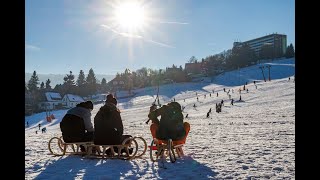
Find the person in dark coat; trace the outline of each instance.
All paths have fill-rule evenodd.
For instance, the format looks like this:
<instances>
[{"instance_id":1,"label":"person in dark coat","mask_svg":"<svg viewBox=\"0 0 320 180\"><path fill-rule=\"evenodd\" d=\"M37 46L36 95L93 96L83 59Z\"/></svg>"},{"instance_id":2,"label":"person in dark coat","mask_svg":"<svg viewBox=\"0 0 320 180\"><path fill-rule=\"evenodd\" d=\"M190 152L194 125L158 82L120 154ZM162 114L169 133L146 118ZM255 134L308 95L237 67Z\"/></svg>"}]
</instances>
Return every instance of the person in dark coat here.
<instances>
[{"instance_id":1,"label":"person in dark coat","mask_svg":"<svg viewBox=\"0 0 320 180\"><path fill-rule=\"evenodd\" d=\"M117 101L115 97L111 94L110 93L107 97L106 104L100 108L95 117L94 118L94 127L95 131L94 138L94 143L98 145L117 145L122 143L124 139L125 139L132 136L128 135L123 135L123 126L122 119L120 114L120 110L117 107Z\"/></svg>"},{"instance_id":2,"label":"person in dark coat","mask_svg":"<svg viewBox=\"0 0 320 180\"><path fill-rule=\"evenodd\" d=\"M117 101L115 97L111 94L109 94L108 96L107 94L107 99L105 105L101 107L94 118L94 127L95 131L93 140L95 145L120 145L126 138L130 138L133 136L129 135L123 135L123 124L119 109L117 107ZM111 155L111 150L110 148L106 150L106 155ZM119 148L115 147L114 146L114 150L117 154ZM133 148L129 148L129 151L130 155L133 151ZM125 152L125 149L121 149L121 154ZM130 141L127 142L130 143Z\"/></svg>"},{"instance_id":3,"label":"person in dark coat","mask_svg":"<svg viewBox=\"0 0 320 180\"><path fill-rule=\"evenodd\" d=\"M181 111L181 105L177 102L172 102L165 105L164 104L161 108L153 110L154 111L149 112L148 116L152 121L150 128L151 133L153 138L157 138L159 142L159 143L163 143L165 141L169 139L172 139L174 145L183 144L187 141L186 140L188 134L190 130L190 125L188 122L184 122L183 119L183 115ZM160 116L162 117L159 121L158 117Z\"/></svg>"},{"instance_id":4,"label":"person in dark coat","mask_svg":"<svg viewBox=\"0 0 320 180\"><path fill-rule=\"evenodd\" d=\"M122 143L125 139L133 137L130 135L123 135L123 126L122 119L120 114L120 110L117 107L117 100L112 94L108 94L107 99L105 105L100 108L98 112L94 118L94 129L95 129L93 141L95 145L117 145L122 144ZM106 150L106 155L111 155L111 150L110 148ZM129 154L133 153L133 148L129 148ZM115 147L114 146L114 150L117 154L119 148ZM121 154L125 153L125 149L121 149ZM130 143L130 141L127 142Z\"/></svg>"},{"instance_id":5,"label":"person in dark coat","mask_svg":"<svg viewBox=\"0 0 320 180\"><path fill-rule=\"evenodd\" d=\"M66 142L80 142L91 141L93 138L93 134L94 130L93 126L91 122L91 112L93 109L93 103L90 101L85 101L87 102L82 102L76 105L76 107L72 108L69 110L67 112L60 123L60 128L62 132L63 140Z\"/></svg>"},{"instance_id":6,"label":"person in dark coat","mask_svg":"<svg viewBox=\"0 0 320 180\"><path fill-rule=\"evenodd\" d=\"M69 109L66 114L62 119L60 123L60 127L62 134L63 140L68 143L75 142L84 142L91 141L93 140L94 130L93 126L91 122L91 112L93 109L93 103L90 101L85 101L87 102L82 102L76 105L76 107ZM82 152L86 151L85 150L83 146L80 146Z\"/></svg>"}]
</instances>

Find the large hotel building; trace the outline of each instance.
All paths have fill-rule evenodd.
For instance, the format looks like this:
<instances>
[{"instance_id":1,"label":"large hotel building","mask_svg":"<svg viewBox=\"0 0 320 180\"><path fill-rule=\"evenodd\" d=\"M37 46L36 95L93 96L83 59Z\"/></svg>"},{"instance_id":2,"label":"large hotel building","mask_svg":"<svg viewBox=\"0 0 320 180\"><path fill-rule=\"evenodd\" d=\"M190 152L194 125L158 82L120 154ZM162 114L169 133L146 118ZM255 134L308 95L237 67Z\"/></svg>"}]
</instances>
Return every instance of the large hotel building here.
<instances>
[{"instance_id":1,"label":"large hotel building","mask_svg":"<svg viewBox=\"0 0 320 180\"><path fill-rule=\"evenodd\" d=\"M259 55L263 46L271 46L273 49L275 59L277 57L282 57L285 53L287 46L287 36L283 34L272 34L268 35L254 39L243 42L234 42L233 47L240 46L245 43L247 44L254 50L257 55Z\"/></svg>"}]
</instances>

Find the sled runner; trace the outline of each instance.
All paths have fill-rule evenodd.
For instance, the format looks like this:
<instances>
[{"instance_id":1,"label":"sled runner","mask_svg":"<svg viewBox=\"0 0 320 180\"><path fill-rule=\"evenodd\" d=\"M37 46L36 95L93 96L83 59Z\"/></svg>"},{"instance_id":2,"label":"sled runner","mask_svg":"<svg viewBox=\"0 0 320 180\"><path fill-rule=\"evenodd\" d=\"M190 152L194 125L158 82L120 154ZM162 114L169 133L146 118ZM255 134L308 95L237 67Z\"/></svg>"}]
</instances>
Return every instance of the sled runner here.
<instances>
[{"instance_id":1,"label":"sled runner","mask_svg":"<svg viewBox=\"0 0 320 180\"><path fill-rule=\"evenodd\" d=\"M122 159L127 160L140 157L145 154L147 148L147 144L145 140L141 137L134 137L126 138L121 144L117 145L95 145L92 141L86 142L76 142L68 143L64 142L62 136L60 137L54 137L49 140L48 144L48 148L51 154L57 156L63 156L67 154L78 155L82 155L88 158L97 158L118 159ZM83 146L85 150L80 152L80 146ZM106 152L108 148L110 152L108 155ZM139 139L143 143L138 143ZM142 148L142 152L140 152L141 150ZM117 149L117 151L114 150ZM117 155L114 154L117 153Z\"/></svg>"},{"instance_id":2,"label":"sled runner","mask_svg":"<svg viewBox=\"0 0 320 180\"><path fill-rule=\"evenodd\" d=\"M150 147L149 145L150 153L150 159L154 162L161 158L165 159L168 155L169 157L171 162L173 163L176 161L176 157L175 152L179 158L180 157L184 156L183 150L182 148L184 144L173 145L175 144L173 142L170 138L168 141L160 140L165 143L159 143L159 140L155 138L152 141Z\"/></svg>"}]
</instances>

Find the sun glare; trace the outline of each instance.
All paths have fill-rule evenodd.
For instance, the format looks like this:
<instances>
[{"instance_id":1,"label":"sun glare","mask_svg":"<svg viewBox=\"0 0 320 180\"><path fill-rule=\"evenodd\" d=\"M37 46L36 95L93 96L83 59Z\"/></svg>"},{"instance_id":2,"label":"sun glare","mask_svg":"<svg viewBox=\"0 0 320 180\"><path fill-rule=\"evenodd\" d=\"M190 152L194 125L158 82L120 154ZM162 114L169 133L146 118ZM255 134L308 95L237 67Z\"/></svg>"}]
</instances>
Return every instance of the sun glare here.
<instances>
[{"instance_id":1,"label":"sun glare","mask_svg":"<svg viewBox=\"0 0 320 180\"><path fill-rule=\"evenodd\" d=\"M127 3L119 4L115 9L115 17L116 21L121 27L126 29L129 30L133 30L142 28L145 24L145 13L144 9L141 5L136 2L125 2Z\"/></svg>"}]
</instances>

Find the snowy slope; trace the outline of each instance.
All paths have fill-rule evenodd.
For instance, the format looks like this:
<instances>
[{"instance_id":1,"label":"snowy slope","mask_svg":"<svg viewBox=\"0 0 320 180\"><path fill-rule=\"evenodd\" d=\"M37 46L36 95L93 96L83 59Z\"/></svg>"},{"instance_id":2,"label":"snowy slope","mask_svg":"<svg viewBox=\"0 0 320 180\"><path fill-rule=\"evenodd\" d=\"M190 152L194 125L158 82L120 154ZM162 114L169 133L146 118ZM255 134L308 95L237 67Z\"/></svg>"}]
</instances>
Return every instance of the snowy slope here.
<instances>
[{"instance_id":1,"label":"snowy slope","mask_svg":"<svg viewBox=\"0 0 320 180\"><path fill-rule=\"evenodd\" d=\"M186 156L174 163L165 163L166 169L159 167L158 162L154 163L150 160L148 151L142 158L129 161L117 160L90 160L75 156L54 157L48 153L47 143L51 137L61 135L59 123L67 110L61 110L52 112L57 119L48 124L45 119L46 113L41 113L26 117L25 120L29 122L29 126L25 130L25 179L295 179L295 85L293 78L295 67L294 59L271 62L271 81L264 82L258 65L248 67L238 70L225 73L213 79L199 83L181 83L165 85L160 87L160 102L165 103L175 98L181 105L186 107L183 113L190 116L184 120L191 124L191 129L184 150ZM144 137L149 145L151 142L151 136L148 125L144 123L147 119L149 107L154 100L156 93L156 87L138 90L134 98L120 99L118 106L122 112L122 116L126 134ZM234 93L230 92L235 101L234 106L230 105L230 100L222 88L233 89ZM215 104L223 99L225 103L221 113L215 113ZM238 102L240 95L237 90L247 81L248 92L241 92L242 102ZM47 128L47 133L36 133L38 123ZM101 105L97 104L92 112L92 120ZM208 119L206 113L211 107L213 112ZM257 90L251 81L257 80ZM216 93L209 96L213 89ZM198 93L199 101L195 98ZM264 72L267 79L268 73ZM218 91L219 97L215 96ZM291 77L290 82L287 77ZM193 108L194 103L197 107Z\"/></svg>"}]
</instances>

